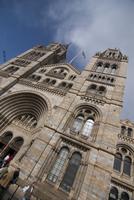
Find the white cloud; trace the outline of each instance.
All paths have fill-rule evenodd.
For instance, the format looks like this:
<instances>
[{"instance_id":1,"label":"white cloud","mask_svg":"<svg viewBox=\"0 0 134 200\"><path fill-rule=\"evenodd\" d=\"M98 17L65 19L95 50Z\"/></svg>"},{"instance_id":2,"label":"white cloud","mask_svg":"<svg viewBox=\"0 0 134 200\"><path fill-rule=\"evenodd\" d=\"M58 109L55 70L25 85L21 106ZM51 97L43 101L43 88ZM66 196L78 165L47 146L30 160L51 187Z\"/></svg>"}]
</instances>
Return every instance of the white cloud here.
<instances>
[{"instance_id":1,"label":"white cloud","mask_svg":"<svg viewBox=\"0 0 134 200\"><path fill-rule=\"evenodd\" d=\"M134 120L134 109L133 105L134 99L134 95L132 95L134 82L133 80L134 68L134 60L133 56L134 48L134 26L133 22L134 16L134 0L100 0L67 0L47 1L41 0L37 2L32 0L27 1L25 0L18 4L18 0L14 0L16 7L16 13L21 19L24 18L27 23L31 25L37 24L42 25L45 32L48 31L49 27L53 27L53 32L51 33L53 40L64 42L71 42L79 49L83 49L86 53L87 57L90 57L97 51L103 50L107 48L114 48L116 47L121 49L121 51L129 56L129 61L128 76L125 93L125 101L124 106L123 117L129 118ZM26 10L32 16L27 19L27 15L23 16L23 10ZM30 7L28 6L33 5ZM81 62L81 60L78 61Z\"/></svg>"},{"instance_id":2,"label":"white cloud","mask_svg":"<svg viewBox=\"0 0 134 200\"><path fill-rule=\"evenodd\" d=\"M49 21L52 17L57 24L57 28L55 36L55 40L74 43L77 47L85 50L87 55L92 56L95 52L99 50L103 50L109 47L115 48L116 47L121 49L125 53L129 56L129 60L128 77L125 94L125 99L123 117L134 119L134 109L133 105L134 99L134 94L132 97L133 88L134 80L133 82L134 66L134 60L133 56L134 48L134 27L133 23L134 15L134 4L132 0L124 1L111 1L103 0L105 1L94 0L96 1L88 0L76 0L69 2L65 3L65 1L59 1L59 3L53 4L50 6L49 13Z\"/></svg>"}]
</instances>

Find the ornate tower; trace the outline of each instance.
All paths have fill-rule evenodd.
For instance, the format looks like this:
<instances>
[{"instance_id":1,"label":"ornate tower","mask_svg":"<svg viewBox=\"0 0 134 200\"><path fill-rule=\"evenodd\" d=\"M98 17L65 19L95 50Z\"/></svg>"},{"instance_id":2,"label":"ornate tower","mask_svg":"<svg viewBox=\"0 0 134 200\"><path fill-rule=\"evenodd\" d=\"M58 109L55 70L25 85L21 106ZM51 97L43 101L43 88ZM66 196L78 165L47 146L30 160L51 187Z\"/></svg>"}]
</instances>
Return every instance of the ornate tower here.
<instances>
[{"instance_id":1,"label":"ornate tower","mask_svg":"<svg viewBox=\"0 0 134 200\"><path fill-rule=\"evenodd\" d=\"M2 159L8 154L13 158L10 163L11 168L20 167L21 169L20 179L17 183L16 192L14 192L14 186L10 186L8 196L14 200L22 195L19 188L36 180L33 193L33 199L48 200L110 200L118 199L131 200L134 196L133 168L132 165L134 152L133 131L133 123L128 121L120 121L120 114L123 104L123 95L125 83L128 58L117 49L108 49L101 53L97 53L93 56L91 61L81 73L71 65L64 62L68 46L55 43L46 47L42 46L38 46L11 60L3 65L0 72L1 80L1 119L0 146Z\"/></svg>"}]
</instances>

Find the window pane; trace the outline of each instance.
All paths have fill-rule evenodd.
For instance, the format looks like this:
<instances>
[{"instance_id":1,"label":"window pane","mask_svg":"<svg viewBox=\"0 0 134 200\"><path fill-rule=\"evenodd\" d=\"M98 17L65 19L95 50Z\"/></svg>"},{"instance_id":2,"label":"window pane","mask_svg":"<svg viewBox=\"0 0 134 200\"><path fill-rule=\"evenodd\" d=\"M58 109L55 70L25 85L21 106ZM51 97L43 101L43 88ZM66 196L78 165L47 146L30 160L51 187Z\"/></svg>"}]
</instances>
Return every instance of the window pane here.
<instances>
[{"instance_id":1,"label":"window pane","mask_svg":"<svg viewBox=\"0 0 134 200\"><path fill-rule=\"evenodd\" d=\"M97 66L96 70L97 72L101 72L103 68L103 63L99 62L98 64L97 62Z\"/></svg>"},{"instance_id":2,"label":"window pane","mask_svg":"<svg viewBox=\"0 0 134 200\"><path fill-rule=\"evenodd\" d=\"M124 135L126 131L126 127L125 126L121 126L121 134L123 134Z\"/></svg>"},{"instance_id":3,"label":"window pane","mask_svg":"<svg viewBox=\"0 0 134 200\"><path fill-rule=\"evenodd\" d=\"M128 128L128 134L127 134L130 138L132 135L132 129L130 128Z\"/></svg>"},{"instance_id":4,"label":"window pane","mask_svg":"<svg viewBox=\"0 0 134 200\"><path fill-rule=\"evenodd\" d=\"M130 176L131 172L131 159L129 157L125 157L123 171L124 173Z\"/></svg>"},{"instance_id":5,"label":"window pane","mask_svg":"<svg viewBox=\"0 0 134 200\"><path fill-rule=\"evenodd\" d=\"M75 177L80 165L81 160L81 156L80 154L76 152L76 153L73 154L70 160L67 168L65 174L61 183L61 188L62 188L67 191L71 191L70 190L73 184Z\"/></svg>"},{"instance_id":6,"label":"window pane","mask_svg":"<svg viewBox=\"0 0 134 200\"><path fill-rule=\"evenodd\" d=\"M65 162L67 158L69 151L67 148L62 148L59 154L57 159L54 164L54 165L51 170L48 176L48 179L53 182L56 182L57 180L57 179L61 173Z\"/></svg>"},{"instance_id":7,"label":"window pane","mask_svg":"<svg viewBox=\"0 0 134 200\"><path fill-rule=\"evenodd\" d=\"M1 140L6 144L11 140L13 136L12 132L9 131L5 133L1 136Z\"/></svg>"},{"instance_id":8,"label":"window pane","mask_svg":"<svg viewBox=\"0 0 134 200\"><path fill-rule=\"evenodd\" d=\"M118 153L115 155L114 164L113 168L118 171L120 172L121 170L122 158L121 154Z\"/></svg>"},{"instance_id":9,"label":"window pane","mask_svg":"<svg viewBox=\"0 0 134 200\"><path fill-rule=\"evenodd\" d=\"M73 126L73 131L78 132L81 130L83 123L84 120L82 116L78 116L75 120Z\"/></svg>"},{"instance_id":10,"label":"window pane","mask_svg":"<svg viewBox=\"0 0 134 200\"><path fill-rule=\"evenodd\" d=\"M129 200L129 195L125 192L124 191L121 195L121 200Z\"/></svg>"},{"instance_id":11,"label":"window pane","mask_svg":"<svg viewBox=\"0 0 134 200\"><path fill-rule=\"evenodd\" d=\"M103 73L108 73L109 72L109 68L107 67L105 67Z\"/></svg>"},{"instance_id":12,"label":"window pane","mask_svg":"<svg viewBox=\"0 0 134 200\"><path fill-rule=\"evenodd\" d=\"M93 128L94 122L92 119L88 119L85 124L83 129L82 134L83 135L88 137L91 133Z\"/></svg>"},{"instance_id":13,"label":"window pane","mask_svg":"<svg viewBox=\"0 0 134 200\"><path fill-rule=\"evenodd\" d=\"M112 68L111 74L115 74L116 70L116 68Z\"/></svg>"},{"instance_id":14,"label":"window pane","mask_svg":"<svg viewBox=\"0 0 134 200\"><path fill-rule=\"evenodd\" d=\"M118 192L117 188L113 187L112 187L110 191L109 198L109 200L118 200Z\"/></svg>"}]
</instances>

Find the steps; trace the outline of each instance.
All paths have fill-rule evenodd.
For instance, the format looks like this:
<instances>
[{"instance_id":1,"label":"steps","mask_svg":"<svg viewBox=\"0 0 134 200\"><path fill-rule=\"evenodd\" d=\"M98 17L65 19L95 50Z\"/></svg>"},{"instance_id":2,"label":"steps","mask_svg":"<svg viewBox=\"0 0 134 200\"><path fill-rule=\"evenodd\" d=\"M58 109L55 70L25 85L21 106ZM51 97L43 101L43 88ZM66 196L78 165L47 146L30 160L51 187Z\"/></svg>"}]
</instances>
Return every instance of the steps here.
<instances>
[{"instance_id":1,"label":"steps","mask_svg":"<svg viewBox=\"0 0 134 200\"><path fill-rule=\"evenodd\" d=\"M67 200L69 199L67 194L64 192L55 188L55 187L50 184L45 182L46 183L37 183L36 187L34 191L34 195L40 199L43 200Z\"/></svg>"}]
</instances>

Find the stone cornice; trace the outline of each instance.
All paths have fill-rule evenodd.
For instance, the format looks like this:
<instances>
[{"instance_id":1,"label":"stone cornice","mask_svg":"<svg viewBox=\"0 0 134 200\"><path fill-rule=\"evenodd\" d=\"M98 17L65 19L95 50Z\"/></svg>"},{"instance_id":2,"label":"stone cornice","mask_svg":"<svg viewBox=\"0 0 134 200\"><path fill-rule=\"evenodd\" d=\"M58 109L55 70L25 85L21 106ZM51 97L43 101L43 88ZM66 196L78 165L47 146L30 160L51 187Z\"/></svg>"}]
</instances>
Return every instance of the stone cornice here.
<instances>
[{"instance_id":1,"label":"stone cornice","mask_svg":"<svg viewBox=\"0 0 134 200\"><path fill-rule=\"evenodd\" d=\"M19 83L30 87L44 91L46 91L56 95L65 96L67 92L67 91L59 89L60 88L51 88L48 86L43 85L45 84L38 83L34 83L26 79L21 79L20 78Z\"/></svg>"},{"instance_id":2,"label":"stone cornice","mask_svg":"<svg viewBox=\"0 0 134 200\"><path fill-rule=\"evenodd\" d=\"M122 188L130 191L130 192L133 191L134 191L134 185L133 185L129 182L130 183L126 182L125 182L121 180L116 178L117 177L112 177L111 182L118 186Z\"/></svg>"}]
</instances>

